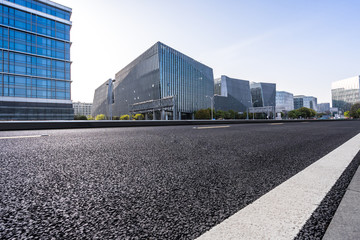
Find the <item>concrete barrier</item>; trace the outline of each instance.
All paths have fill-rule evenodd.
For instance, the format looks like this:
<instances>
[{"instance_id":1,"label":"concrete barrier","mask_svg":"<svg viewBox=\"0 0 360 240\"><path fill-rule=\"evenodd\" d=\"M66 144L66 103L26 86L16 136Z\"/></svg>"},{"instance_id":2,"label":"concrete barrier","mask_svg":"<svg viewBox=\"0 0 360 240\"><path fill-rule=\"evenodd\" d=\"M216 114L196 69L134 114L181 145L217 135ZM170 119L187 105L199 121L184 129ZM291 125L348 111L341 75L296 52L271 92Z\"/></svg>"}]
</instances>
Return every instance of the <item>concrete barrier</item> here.
<instances>
[{"instance_id":1,"label":"concrete barrier","mask_svg":"<svg viewBox=\"0 0 360 240\"><path fill-rule=\"evenodd\" d=\"M88 128L103 128L126 127L138 127L161 126L191 125L201 125L224 124L245 124L268 123L290 123L303 122L346 121L355 121L342 119L340 120L212 120L192 120L170 121L149 120L147 121L123 121L119 120L107 121L79 121L75 120L71 121L0 121L0 131L23 130L31 130L54 129L65 129Z\"/></svg>"}]
</instances>

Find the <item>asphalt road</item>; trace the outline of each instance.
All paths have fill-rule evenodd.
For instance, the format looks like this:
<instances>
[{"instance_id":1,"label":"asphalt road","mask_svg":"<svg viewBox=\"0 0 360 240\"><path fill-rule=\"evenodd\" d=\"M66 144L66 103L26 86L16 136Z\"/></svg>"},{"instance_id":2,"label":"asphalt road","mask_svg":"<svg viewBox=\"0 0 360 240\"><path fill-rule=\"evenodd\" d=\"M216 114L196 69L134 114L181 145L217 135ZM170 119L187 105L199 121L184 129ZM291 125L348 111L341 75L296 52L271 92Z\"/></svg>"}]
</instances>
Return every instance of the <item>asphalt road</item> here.
<instances>
[{"instance_id":1,"label":"asphalt road","mask_svg":"<svg viewBox=\"0 0 360 240\"><path fill-rule=\"evenodd\" d=\"M190 126L59 130L0 132L0 239L20 238L61 239L193 239L246 206L308 166L360 132L360 122L315 122L309 123L261 124L243 124L220 128L207 128ZM21 136L48 135L40 137L25 138ZM19 138L3 138L10 136L20 136Z\"/></svg>"}]
</instances>

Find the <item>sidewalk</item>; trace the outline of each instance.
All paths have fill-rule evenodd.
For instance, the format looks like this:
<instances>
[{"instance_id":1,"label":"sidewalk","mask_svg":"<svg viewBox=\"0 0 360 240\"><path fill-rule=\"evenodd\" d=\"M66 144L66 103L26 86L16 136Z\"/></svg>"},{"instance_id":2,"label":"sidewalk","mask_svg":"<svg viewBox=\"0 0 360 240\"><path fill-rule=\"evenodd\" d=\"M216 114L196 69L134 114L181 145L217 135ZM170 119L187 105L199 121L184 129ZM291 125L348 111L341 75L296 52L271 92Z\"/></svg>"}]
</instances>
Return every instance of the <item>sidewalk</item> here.
<instances>
[{"instance_id":1,"label":"sidewalk","mask_svg":"<svg viewBox=\"0 0 360 240\"><path fill-rule=\"evenodd\" d=\"M360 239L360 167L359 167L352 180L332 220L323 238L325 240L351 239Z\"/></svg>"}]
</instances>

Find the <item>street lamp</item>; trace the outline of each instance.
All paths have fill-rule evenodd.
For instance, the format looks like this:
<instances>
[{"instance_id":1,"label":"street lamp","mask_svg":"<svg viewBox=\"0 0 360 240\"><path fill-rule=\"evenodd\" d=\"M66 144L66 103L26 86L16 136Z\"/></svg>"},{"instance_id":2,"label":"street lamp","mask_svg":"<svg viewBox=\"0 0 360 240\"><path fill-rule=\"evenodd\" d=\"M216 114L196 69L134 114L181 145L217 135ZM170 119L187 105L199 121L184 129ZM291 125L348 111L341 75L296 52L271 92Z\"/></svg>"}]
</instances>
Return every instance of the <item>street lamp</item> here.
<instances>
[{"instance_id":1,"label":"street lamp","mask_svg":"<svg viewBox=\"0 0 360 240\"><path fill-rule=\"evenodd\" d=\"M107 84L106 84L108 87L108 94L107 99L108 97L107 101L108 99L109 112L110 120L112 120L112 105L114 102L113 95L112 91L113 93L113 82L115 82L115 79L109 79Z\"/></svg>"},{"instance_id":2,"label":"street lamp","mask_svg":"<svg viewBox=\"0 0 360 240\"><path fill-rule=\"evenodd\" d=\"M215 119L213 117L213 112L214 100L214 96L210 96L206 95L206 97L209 97L211 101L211 120Z\"/></svg>"}]
</instances>

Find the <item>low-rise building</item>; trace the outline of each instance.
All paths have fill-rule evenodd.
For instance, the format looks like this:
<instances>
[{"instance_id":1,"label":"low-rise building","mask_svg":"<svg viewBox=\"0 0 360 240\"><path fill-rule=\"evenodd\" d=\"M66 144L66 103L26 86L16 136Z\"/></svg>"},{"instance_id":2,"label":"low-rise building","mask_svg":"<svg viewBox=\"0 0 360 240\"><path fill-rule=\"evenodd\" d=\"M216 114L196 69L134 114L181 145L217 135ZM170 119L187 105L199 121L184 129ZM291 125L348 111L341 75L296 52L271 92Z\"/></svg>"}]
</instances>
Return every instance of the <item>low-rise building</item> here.
<instances>
[{"instance_id":1,"label":"low-rise building","mask_svg":"<svg viewBox=\"0 0 360 240\"><path fill-rule=\"evenodd\" d=\"M294 110L294 99L293 94L285 91L276 91L276 112L287 112L293 110Z\"/></svg>"},{"instance_id":2,"label":"low-rise building","mask_svg":"<svg viewBox=\"0 0 360 240\"><path fill-rule=\"evenodd\" d=\"M91 115L92 103L77 102L73 102L74 115L82 115L87 116Z\"/></svg>"},{"instance_id":3,"label":"low-rise building","mask_svg":"<svg viewBox=\"0 0 360 240\"><path fill-rule=\"evenodd\" d=\"M354 103L360 102L360 76L356 76L354 77L353 77L338 81L332 83L332 91L331 89L332 97L332 107L339 108L339 111L346 112L344 111L349 111L351 107Z\"/></svg>"},{"instance_id":4,"label":"low-rise building","mask_svg":"<svg viewBox=\"0 0 360 240\"><path fill-rule=\"evenodd\" d=\"M228 77L223 75L221 78L215 79L214 92L215 93L214 100L215 105L214 106L215 110L221 110L226 111L233 110L237 112L244 112L248 110L248 108L252 106L250 87L249 81L245 80L237 79Z\"/></svg>"},{"instance_id":5,"label":"low-rise building","mask_svg":"<svg viewBox=\"0 0 360 240\"><path fill-rule=\"evenodd\" d=\"M298 96L294 96L294 109L298 109L302 107L310 108L316 111L317 111L317 98L312 96L296 95Z\"/></svg>"},{"instance_id":6,"label":"low-rise building","mask_svg":"<svg viewBox=\"0 0 360 240\"><path fill-rule=\"evenodd\" d=\"M319 104L318 105L318 111L319 113L323 113L330 112L330 103L321 103Z\"/></svg>"}]
</instances>

